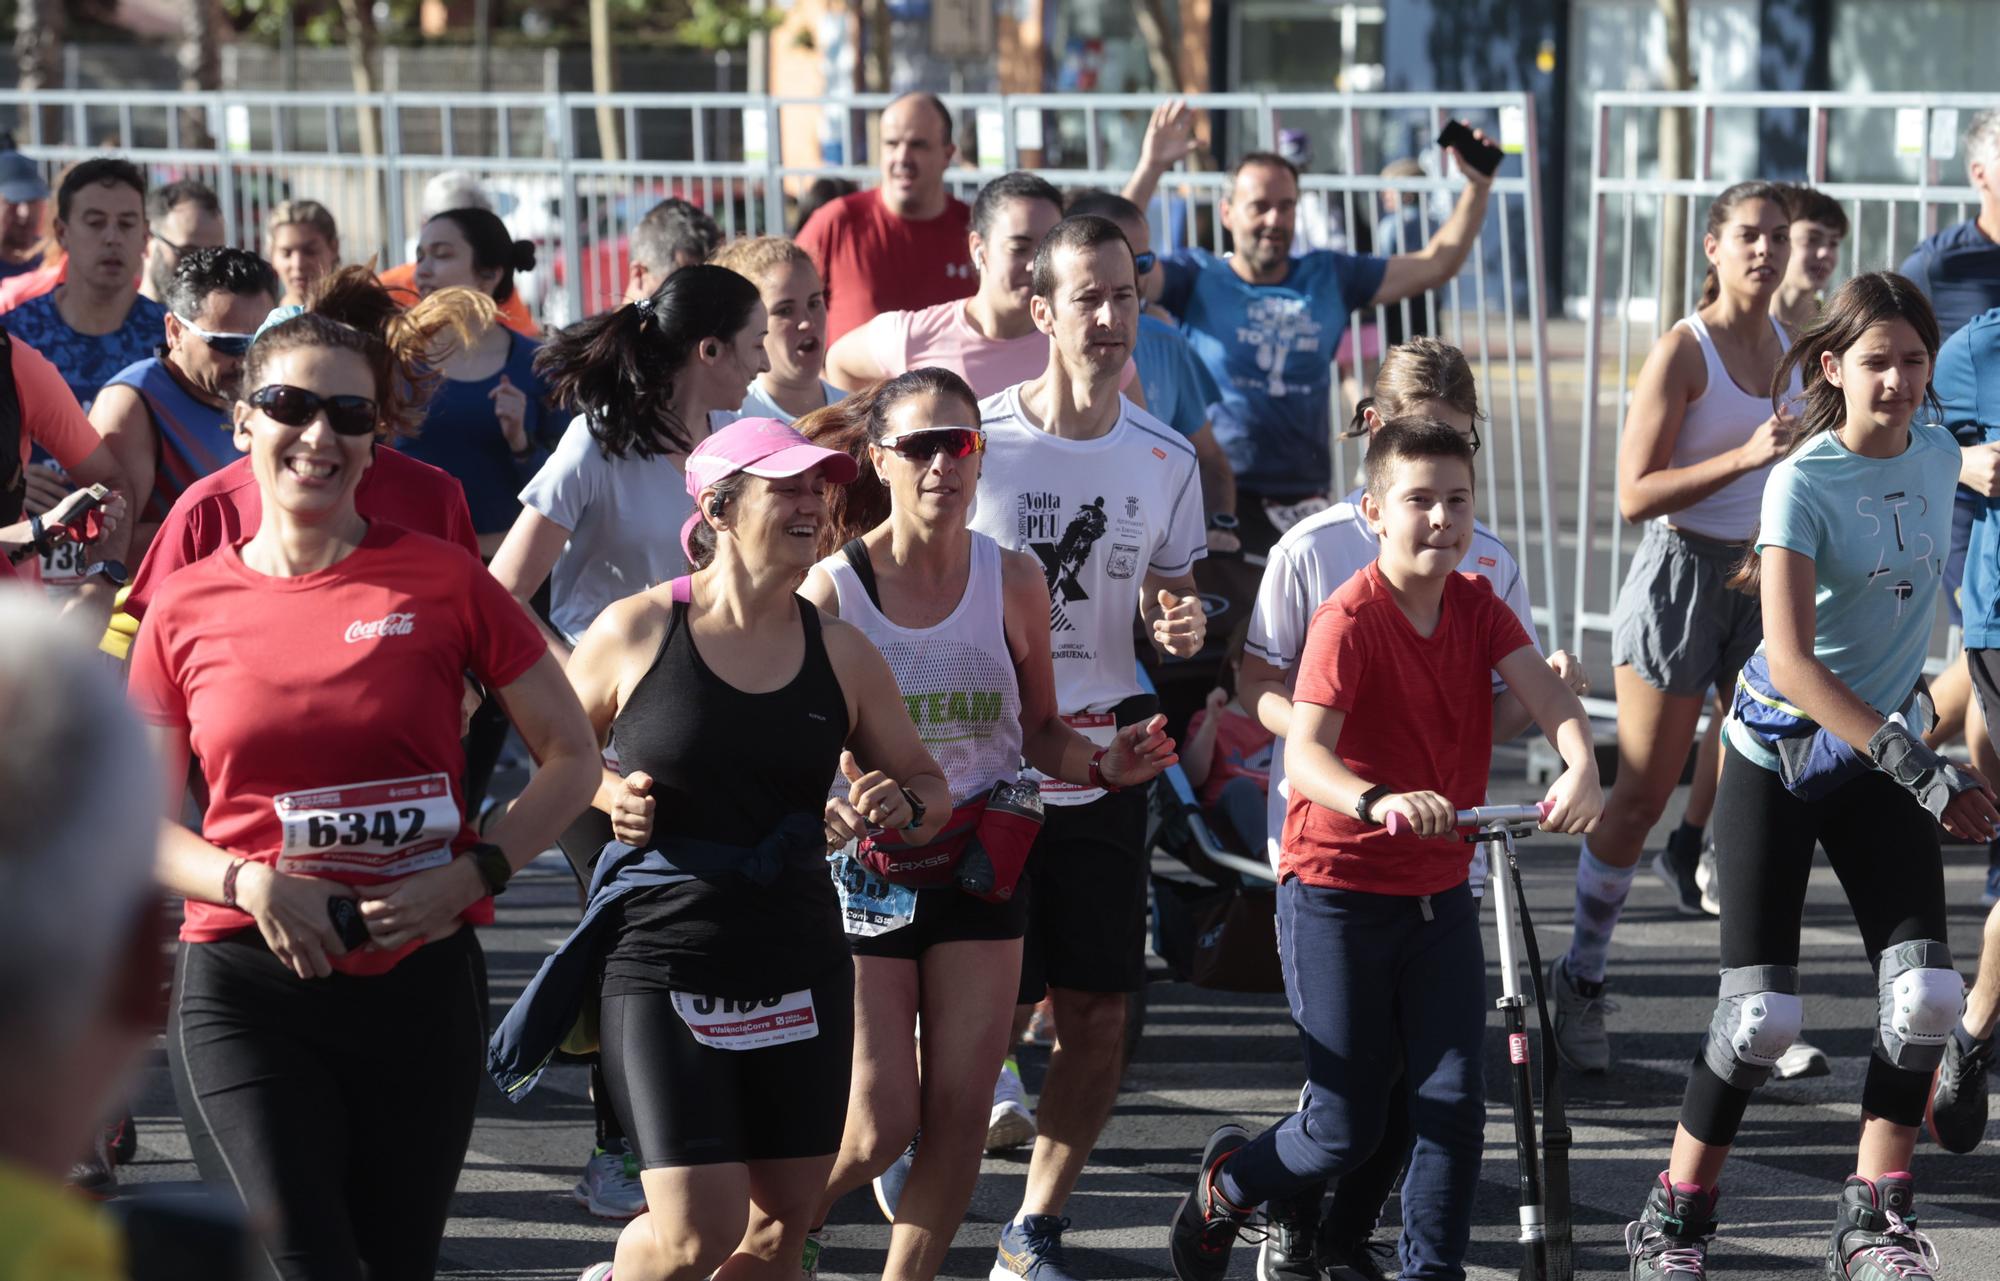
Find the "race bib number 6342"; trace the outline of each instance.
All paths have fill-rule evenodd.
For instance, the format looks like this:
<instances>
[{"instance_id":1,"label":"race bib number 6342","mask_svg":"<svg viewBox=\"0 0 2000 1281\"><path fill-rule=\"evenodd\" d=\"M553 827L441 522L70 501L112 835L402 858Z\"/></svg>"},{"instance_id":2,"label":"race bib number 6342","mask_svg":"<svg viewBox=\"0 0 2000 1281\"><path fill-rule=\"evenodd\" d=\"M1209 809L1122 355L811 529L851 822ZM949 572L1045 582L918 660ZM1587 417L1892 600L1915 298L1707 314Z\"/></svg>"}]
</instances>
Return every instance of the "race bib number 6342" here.
<instances>
[{"instance_id":1,"label":"race bib number 6342","mask_svg":"<svg viewBox=\"0 0 2000 1281\"><path fill-rule=\"evenodd\" d=\"M450 844L460 827L460 813L446 774L432 774L282 794L273 801L283 832L279 869L299 873L355 873L379 876L400 876L447 864L451 857Z\"/></svg>"}]
</instances>

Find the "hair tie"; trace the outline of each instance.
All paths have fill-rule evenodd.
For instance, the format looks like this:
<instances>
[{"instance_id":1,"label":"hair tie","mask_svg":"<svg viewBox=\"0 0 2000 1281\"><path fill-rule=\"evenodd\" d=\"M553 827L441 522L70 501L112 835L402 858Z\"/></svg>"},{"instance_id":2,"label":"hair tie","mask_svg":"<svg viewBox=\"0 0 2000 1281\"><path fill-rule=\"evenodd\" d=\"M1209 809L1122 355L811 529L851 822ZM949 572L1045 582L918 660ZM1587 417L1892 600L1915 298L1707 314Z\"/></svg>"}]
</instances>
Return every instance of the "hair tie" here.
<instances>
[{"instance_id":1,"label":"hair tie","mask_svg":"<svg viewBox=\"0 0 2000 1281\"><path fill-rule=\"evenodd\" d=\"M632 304L643 317L650 318L654 315L655 305L653 297L649 295L637 300Z\"/></svg>"},{"instance_id":2,"label":"hair tie","mask_svg":"<svg viewBox=\"0 0 2000 1281\"><path fill-rule=\"evenodd\" d=\"M257 328L252 339L252 345L263 336L265 332L298 316L304 314L305 309L302 305L292 304L280 306L271 310Z\"/></svg>"}]
</instances>

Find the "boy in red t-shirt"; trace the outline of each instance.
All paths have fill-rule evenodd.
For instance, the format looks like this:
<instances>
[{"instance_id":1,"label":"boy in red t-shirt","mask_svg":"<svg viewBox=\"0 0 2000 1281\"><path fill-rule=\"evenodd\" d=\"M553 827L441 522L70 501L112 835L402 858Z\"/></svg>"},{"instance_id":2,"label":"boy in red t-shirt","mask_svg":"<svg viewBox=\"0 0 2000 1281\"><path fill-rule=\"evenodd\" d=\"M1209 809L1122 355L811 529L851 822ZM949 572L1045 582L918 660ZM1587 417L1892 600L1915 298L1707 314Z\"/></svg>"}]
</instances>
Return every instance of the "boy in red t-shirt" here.
<instances>
[{"instance_id":1,"label":"boy in red t-shirt","mask_svg":"<svg viewBox=\"0 0 2000 1281\"><path fill-rule=\"evenodd\" d=\"M1587 832L1603 806L1588 723L1579 700L1542 660L1514 615L1482 578L1456 572L1472 534L1474 483L1470 444L1446 424L1420 420L1387 426L1370 441L1362 512L1379 539L1378 559L1343 585L1316 611L1301 658L1286 763L1291 792L1284 829L1277 910L1281 957L1291 1008L1305 1048L1308 1088L1304 1108L1255 1138L1229 1124L1209 1139L1195 1191L1183 1200L1171 1229L1169 1252L1179 1281L1221 1281L1238 1228L1256 1206L1342 1174L1368 1157L1379 1141L1391 1089L1404 1089L1417 1138L1403 1186L1402 1274L1461 1280L1486 1125L1480 1057L1487 1005L1477 906L1466 883L1470 848L1455 836L1455 811L1483 803L1491 755L1492 672L1496 670L1557 746L1568 767L1547 792L1546 831ZM1379 824L1394 811L1412 830L1392 836Z\"/></svg>"}]
</instances>

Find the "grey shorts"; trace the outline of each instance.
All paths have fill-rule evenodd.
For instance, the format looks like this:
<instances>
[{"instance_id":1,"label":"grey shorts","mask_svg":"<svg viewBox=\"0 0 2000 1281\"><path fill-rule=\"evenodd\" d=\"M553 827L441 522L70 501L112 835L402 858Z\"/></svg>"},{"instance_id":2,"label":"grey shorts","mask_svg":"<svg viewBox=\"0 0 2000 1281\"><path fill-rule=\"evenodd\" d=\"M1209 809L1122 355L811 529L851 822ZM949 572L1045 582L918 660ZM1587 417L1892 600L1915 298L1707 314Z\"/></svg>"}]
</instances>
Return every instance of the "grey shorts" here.
<instances>
[{"instance_id":1,"label":"grey shorts","mask_svg":"<svg viewBox=\"0 0 2000 1281\"><path fill-rule=\"evenodd\" d=\"M1648 523L1621 589L1613 615L1613 661L1616 666L1628 666L1649 685L1669 695L1703 697L1712 689L1729 698L1737 673L1762 641L1761 609L1756 598L1728 587L1725 582L1746 551L1744 546L1670 528L1656 521Z\"/></svg>"}]
</instances>

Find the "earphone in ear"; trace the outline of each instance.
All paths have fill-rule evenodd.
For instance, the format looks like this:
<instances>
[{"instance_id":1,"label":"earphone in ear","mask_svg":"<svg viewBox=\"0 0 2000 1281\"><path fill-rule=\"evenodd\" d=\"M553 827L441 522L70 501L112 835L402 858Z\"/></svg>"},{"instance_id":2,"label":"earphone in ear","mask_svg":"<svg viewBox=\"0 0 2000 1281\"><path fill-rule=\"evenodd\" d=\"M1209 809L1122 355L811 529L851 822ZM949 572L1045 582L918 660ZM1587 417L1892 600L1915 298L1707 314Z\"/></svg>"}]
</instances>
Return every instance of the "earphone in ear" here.
<instances>
[{"instance_id":1,"label":"earphone in ear","mask_svg":"<svg viewBox=\"0 0 2000 1281\"><path fill-rule=\"evenodd\" d=\"M713 499L710 504L708 513L711 519L716 519L721 517L724 502L720 499Z\"/></svg>"},{"instance_id":2,"label":"earphone in ear","mask_svg":"<svg viewBox=\"0 0 2000 1281\"><path fill-rule=\"evenodd\" d=\"M720 351L719 345L712 340L706 340L702 343L701 352L706 359L716 359Z\"/></svg>"}]
</instances>

